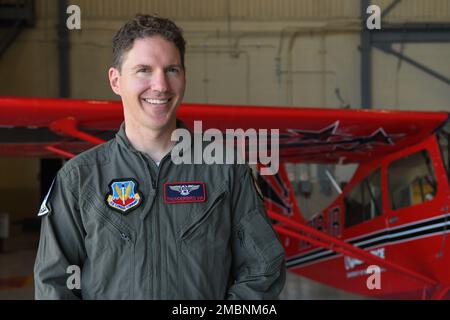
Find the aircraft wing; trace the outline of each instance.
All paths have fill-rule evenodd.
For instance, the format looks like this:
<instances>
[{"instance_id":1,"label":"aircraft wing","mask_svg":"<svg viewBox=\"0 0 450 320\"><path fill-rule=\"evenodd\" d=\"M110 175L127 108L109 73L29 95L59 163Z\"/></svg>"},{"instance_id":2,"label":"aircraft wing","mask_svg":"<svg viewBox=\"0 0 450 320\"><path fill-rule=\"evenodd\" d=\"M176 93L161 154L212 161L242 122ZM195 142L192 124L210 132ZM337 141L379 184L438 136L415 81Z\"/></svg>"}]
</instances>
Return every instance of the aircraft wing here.
<instances>
[{"instance_id":1,"label":"aircraft wing","mask_svg":"<svg viewBox=\"0 0 450 320\"><path fill-rule=\"evenodd\" d=\"M273 129L279 129L280 159L291 162L336 163L355 163L394 152L417 143L426 138L445 122L449 116L447 112L392 111L279 107L198 104L182 104L177 115L192 129L194 121L202 121L202 129L217 128L223 131L227 129L268 129L268 132L274 134ZM22 156L51 157L56 155L52 148L76 154L91 147L95 144L113 137L123 119L122 104L117 101L4 97L0 97L0 156Z\"/></svg>"}]
</instances>

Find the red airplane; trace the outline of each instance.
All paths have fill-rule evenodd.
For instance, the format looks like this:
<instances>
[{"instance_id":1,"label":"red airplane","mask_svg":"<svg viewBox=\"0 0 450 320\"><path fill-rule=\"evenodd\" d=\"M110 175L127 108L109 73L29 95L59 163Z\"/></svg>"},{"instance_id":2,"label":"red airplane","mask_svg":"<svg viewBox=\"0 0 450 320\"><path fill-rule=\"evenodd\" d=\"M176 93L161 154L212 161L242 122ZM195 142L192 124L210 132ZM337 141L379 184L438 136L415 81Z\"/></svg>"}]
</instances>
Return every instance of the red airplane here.
<instances>
[{"instance_id":1,"label":"red airplane","mask_svg":"<svg viewBox=\"0 0 450 320\"><path fill-rule=\"evenodd\" d=\"M450 242L448 232L450 228L449 147L450 128L447 112L426 112L359 110L183 104L177 115L192 129L194 120L201 120L203 129L279 129L280 168L276 175L259 175L258 179L264 198L268 214L286 250L288 270L334 287L365 296L387 299L450 299ZM68 158L113 137L123 118L121 102L86 100L0 97L0 156L64 157ZM343 189L330 177L330 181L340 193L333 202L307 222L297 204L296 189L288 178L286 167L289 163L344 164L358 164L357 170Z\"/></svg>"}]
</instances>

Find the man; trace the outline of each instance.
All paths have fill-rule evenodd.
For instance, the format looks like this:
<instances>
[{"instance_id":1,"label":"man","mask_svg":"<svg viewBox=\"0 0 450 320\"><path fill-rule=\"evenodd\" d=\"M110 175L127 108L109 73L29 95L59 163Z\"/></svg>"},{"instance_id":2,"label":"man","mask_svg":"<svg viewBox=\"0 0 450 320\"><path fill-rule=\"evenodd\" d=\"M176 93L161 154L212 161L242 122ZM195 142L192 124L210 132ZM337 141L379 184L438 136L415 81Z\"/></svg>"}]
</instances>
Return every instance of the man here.
<instances>
[{"instance_id":1,"label":"man","mask_svg":"<svg viewBox=\"0 0 450 320\"><path fill-rule=\"evenodd\" d=\"M170 135L176 128L185 126L175 118L185 90L184 40L180 29L170 20L152 16L138 15L119 30L113 41L113 65L108 72L112 90L121 97L124 109L124 121L115 139L88 151L67 162L59 172L41 208L42 226L40 243L35 265L35 296L39 299L272 299L277 297L285 282L284 251L266 216L261 198L257 194L250 169L247 165L213 165L173 164L170 152L174 145ZM75 275L76 270L81 270L81 282L77 287Z\"/></svg>"}]
</instances>

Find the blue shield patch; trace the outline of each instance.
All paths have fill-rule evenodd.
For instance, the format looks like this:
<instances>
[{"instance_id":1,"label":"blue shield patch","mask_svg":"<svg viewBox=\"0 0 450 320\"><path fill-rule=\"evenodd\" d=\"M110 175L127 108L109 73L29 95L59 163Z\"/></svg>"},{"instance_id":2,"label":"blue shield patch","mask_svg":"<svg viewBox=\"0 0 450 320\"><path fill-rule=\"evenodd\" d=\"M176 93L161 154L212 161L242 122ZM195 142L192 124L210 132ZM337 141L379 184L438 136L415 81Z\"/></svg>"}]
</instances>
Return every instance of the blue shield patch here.
<instances>
[{"instance_id":1,"label":"blue shield patch","mask_svg":"<svg viewBox=\"0 0 450 320\"><path fill-rule=\"evenodd\" d=\"M105 200L108 206L117 211L121 213L126 213L137 208L141 204L142 200L142 195L138 191L138 183L133 179L125 179L121 180L114 180L109 184L110 189L110 193L108 193Z\"/></svg>"}]
</instances>

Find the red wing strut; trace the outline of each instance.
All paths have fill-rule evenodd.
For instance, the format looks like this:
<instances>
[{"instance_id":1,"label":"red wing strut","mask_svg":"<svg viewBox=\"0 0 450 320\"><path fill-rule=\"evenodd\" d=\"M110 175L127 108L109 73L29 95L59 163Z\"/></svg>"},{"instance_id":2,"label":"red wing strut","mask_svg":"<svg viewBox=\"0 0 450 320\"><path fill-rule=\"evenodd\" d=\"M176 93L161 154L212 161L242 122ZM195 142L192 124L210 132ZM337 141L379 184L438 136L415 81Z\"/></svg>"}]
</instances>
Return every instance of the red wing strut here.
<instances>
[{"instance_id":1,"label":"red wing strut","mask_svg":"<svg viewBox=\"0 0 450 320\"><path fill-rule=\"evenodd\" d=\"M282 234L301 240L304 240L316 245L327 248L336 252L362 260L367 262L374 263L387 269L393 271L421 282L428 286L436 287L439 283L435 280L392 262L384 260L364 250L354 246L313 228L294 221L282 215L269 211L268 213L269 217L291 228L291 230L277 224L273 226L275 230ZM436 292L434 297L444 296L447 290L444 292Z\"/></svg>"}]
</instances>

